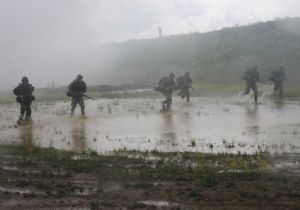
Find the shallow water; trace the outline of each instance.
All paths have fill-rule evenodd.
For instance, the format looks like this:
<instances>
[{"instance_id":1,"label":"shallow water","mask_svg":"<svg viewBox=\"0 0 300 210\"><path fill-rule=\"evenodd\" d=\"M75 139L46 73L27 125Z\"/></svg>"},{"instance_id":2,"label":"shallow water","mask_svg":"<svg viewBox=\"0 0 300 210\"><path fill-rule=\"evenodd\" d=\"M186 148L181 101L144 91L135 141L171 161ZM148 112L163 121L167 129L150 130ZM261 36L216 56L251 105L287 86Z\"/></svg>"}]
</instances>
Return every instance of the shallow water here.
<instances>
[{"instance_id":1,"label":"shallow water","mask_svg":"<svg viewBox=\"0 0 300 210\"><path fill-rule=\"evenodd\" d=\"M190 104L178 98L174 99L172 110L168 112L160 112L160 99L102 99L95 101L86 101L86 107L87 118L80 118L77 110L78 116L69 117L70 102L59 102L52 104L34 104L33 121L25 122L21 125L15 125L18 114L18 105L2 106L0 112L0 143L9 144L23 143L29 147L33 145L44 147L53 147L59 149L82 151L92 150L102 154L117 150L131 150L188 151L196 151L218 153L253 153L266 150L272 153L300 153L300 107L299 102L287 101L275 102L265 98L261 104L253 104L251 98L230 97L232 98L192 98Z\"/></svg>"}]
</instances>

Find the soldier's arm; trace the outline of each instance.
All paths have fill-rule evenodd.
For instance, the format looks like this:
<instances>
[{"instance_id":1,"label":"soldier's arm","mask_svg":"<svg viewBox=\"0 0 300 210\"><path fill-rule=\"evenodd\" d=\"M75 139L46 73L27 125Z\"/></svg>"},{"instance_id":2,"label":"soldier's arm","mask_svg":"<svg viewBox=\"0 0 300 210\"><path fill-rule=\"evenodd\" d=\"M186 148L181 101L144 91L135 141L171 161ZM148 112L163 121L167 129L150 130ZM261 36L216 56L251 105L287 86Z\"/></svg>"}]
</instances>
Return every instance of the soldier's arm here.
<instances>
[{"instance_id":1,"label":"soldier's arm","mask_svg":"<svg viewBox=\"0 0 300 210\"><path fill-rule=\"evenodd\" d=\"M68 90L72 92L73 92L74 81L72 82L68 85Z\"/></svg>"},{"instance_id":2,"label":"soldier's arm","mask_svg":"<svg viewBox=\"0 0 300 210\"><path fill-rule=\"evenodd\" d=\"M20 95L20 89L18 85L15 89L14 87L13 93L17 96Z\"/></svg>"}]
</instances>

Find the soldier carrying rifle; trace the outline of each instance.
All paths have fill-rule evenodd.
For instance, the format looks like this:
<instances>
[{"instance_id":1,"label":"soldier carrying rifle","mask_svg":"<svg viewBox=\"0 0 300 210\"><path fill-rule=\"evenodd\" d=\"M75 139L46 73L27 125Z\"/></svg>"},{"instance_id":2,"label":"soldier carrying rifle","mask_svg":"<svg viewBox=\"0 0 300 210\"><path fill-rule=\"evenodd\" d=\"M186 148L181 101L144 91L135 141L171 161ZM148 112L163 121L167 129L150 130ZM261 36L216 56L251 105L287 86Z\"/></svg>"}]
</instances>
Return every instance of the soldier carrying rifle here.
<instances>
[{"instance_id":1,"label":"soldier carrying rifle","mask_svg":"<svg viewBox=\"0 0 300 210\"><path fill-rule=\"evenodd\" d=\"M86 84L83 80L83 76L79 74L74 81L73 80L69 86L68 85L68 90L67 95L71 97L72 97L71 108L71 116L73 116L75 109L78 103L81 109L81 115L84 116L85 114L85 107L83 97L84 97L84 93L87 91Z\"/></svg>"},{"instance_id":2,"label":"soldier carrying rifle","mask_svg":"<svg viewBox=\"0 0 300 210\"><path fill-rule=\"evenodd\" d=\"M278 70L276 70L272 71L269 77L269 80L273 82L274 84L274 91L279 91L279 97L282 97L283 95L283 81L285 80L286 76L284 71L284 67L282 66L280 66Z\"/></svg>"},{"instance_id":3,"label":"soldier carrying rifle","mask_svg":"<svg viewBox=\"0 0 300 210\"><path fill-rule=\"evenodd\" d=\"M31 116L32 111L31 108L31 104L34 99L35 99L33 94L34 88L29 82L28 78L25 75L22 79L22 81L13 91L13 92L17 97L16 96L16 100L20 105L20 111L19 122L23 120L24 115L26 112L26 119L29 119Z\"/></svg>"},{"instance_id":4,"label":"soldier carrying rifle","mask_svg":"<svg viewBox=\"0 0 300 210\"><path fill-rule=\"evenodd\" d=\"M157 91L161 92L164 95L165 99L165 100L161 102L162 106L162 110L168 110L171 108L172 102L172 95L173 91L176 89L176 83L174 79L176 74L172 73L168 77L164 76L166 77L161 78L158 84L158 86L154 87L154 90Z\"/></svg>"},{"instance_id":5,"label":"soldier carrying rifle","mask_svg":"<svg viewBox=\"0 0 300 210\"><path fill-rule=\"evenodd\" d=\"M256 83L258 82L265 83L264 81L260 80L259 73L257 69L257 68L256 64L254 67L247 70L241 78L241 79L246 81L246 88L243 94L245 95L249 94L250 90L251 89L252 89L254 93L254 99L256 104L257 102L258 94L257 87Z\"/></svg>"}]
</instances>

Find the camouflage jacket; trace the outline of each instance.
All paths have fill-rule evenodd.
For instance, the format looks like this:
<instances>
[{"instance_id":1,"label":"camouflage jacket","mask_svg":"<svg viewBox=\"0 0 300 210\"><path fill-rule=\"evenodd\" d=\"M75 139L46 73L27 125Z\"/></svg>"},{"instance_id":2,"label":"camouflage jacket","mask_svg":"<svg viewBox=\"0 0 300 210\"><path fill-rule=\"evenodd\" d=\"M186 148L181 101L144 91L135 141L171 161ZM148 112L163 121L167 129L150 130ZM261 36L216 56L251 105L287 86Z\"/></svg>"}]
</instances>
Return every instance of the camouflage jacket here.
<instances>
[{"instance_id":1,"label":"camouflage jacket","mask_svg":"<svg viewBox=\"0 0 300 210\"><path fill-rule=\"evenodd\" d=\"M75 79L75 80L71 82L72 83L68 86L68 90L71 92L76 93L78 94L79 93L85 93L87 91L86 84L84 81L80 81Z\"/></svg>"},{"instance_id":2,"label":"camouflage jacket","mask_svg":"<svg viewBox=\"0 0 300 210\"><path fill-rule=\"evenodd\" d=\"M269 75L269 80L273 82L281 82L285 80L285 73L284 71L276 70L277 71L272 71L270 77Z\"/></svg>"},{"instance_id":3,"label":"camouflage jacket","mask_svg":"<svg viewBox=\"0 0 300 210\"><path fill-rule=\"evenodd\" d=\"M247 81L250 82L255 82L260 81L259 75L258 71L254 70L247 70L242 77L242 79Z\"/></svg>"},{"instance_id":4,"label":"camouflage jacket","mask_svg":"<svg viewBox=\"0 0 300 210\"><path fill-rule=\"evenodd\" d=\"M13 91L13 93L17 96L28 97L32 97L32 94L34 90L34 88L30 83L26 84L24 83L20 83Z\"/></svg>"}]
</instances>

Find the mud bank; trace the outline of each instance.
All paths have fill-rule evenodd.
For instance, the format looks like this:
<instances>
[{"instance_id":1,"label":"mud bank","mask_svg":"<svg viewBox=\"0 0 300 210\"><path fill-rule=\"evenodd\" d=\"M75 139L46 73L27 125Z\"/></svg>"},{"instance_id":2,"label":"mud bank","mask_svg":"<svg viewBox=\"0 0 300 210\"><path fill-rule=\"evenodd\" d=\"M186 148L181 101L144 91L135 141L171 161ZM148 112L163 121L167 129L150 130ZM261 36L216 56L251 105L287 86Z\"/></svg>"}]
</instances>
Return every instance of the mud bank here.
<instances>
[{"instance_id":1,"label":"mud bank","mask_svg":"<svg viewBox=\"0 0 300 210\"><path fill-rule=\"evenodd\" d=\"M108 156L100 156L93 153L84 153L64 152L53 149L42 149L37 147L7 146L1 145L0 150L0 209L132 209L200 209L208 210L216 209L300 209L300 189L299 174L288 167L277 168L276 164L288 160L299 160L299 155L280 156L263 153L255 155L212 154L196 153L173 153L126 151L115 152Z\"/></svg>"}]
</instances>

